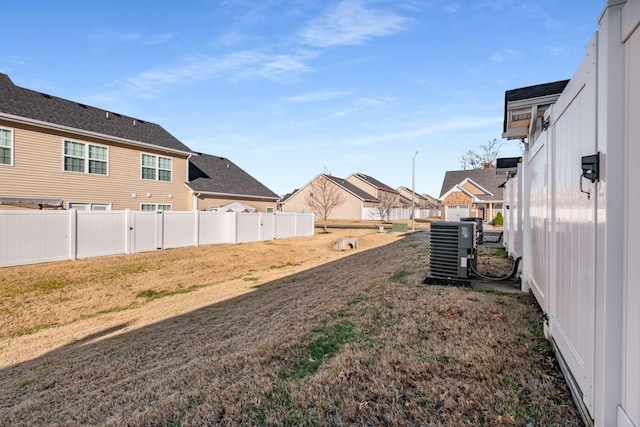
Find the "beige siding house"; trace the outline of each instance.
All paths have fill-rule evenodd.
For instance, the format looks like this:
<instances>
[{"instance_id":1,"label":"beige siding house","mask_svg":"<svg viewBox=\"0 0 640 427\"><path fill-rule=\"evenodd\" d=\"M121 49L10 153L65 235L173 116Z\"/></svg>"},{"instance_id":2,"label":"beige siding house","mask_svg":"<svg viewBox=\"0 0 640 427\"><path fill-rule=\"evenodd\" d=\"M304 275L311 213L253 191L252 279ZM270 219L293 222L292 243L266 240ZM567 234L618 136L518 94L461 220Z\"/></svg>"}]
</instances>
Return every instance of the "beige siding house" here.
<instances>
[{"instance_id":1,"label":"beige siding house","mask_svg":"<svg viewBox=\"0 0 640 427\"><path fill-rule=\"evenodd\" d=\"M151 210L161 209L188 210L192 208L192 200L185 184L188 179L188 159L195 153L161 127L156 124L15 86L8 76L0 73L0 208L70 208L100 210L122 209Z\"/></svg>"},{"instance_id":2,"label":"beige siding house","mask_svg":"<svg viewBox=\"0 0 640 427\"><path fill-rule=\"evenodd\" d=\"M275 212L278 206L279 196L228 159L227 158L198 153L198 155L190 159L189 166L189 181L186 186L190 191L194 208L198 210L219 211L240 211Z\"/></svg>"},{"instance_id":3,"label":"beige siding house","mask_svg":"<svg viewBox=\"0 0 640 427\"><path fill-rule=\"evenodd\" d=\"M379 200L375 197L352 184L346 180L328 175L320 174L304 186L281 200L281 209L285 212L312 212L306 200L312 191L312 185L316 180L325 178L329 180L342 195L344 199L344 203L332 210L328 219L351 220L362 220L366 208L374 208L379 204Z\"/></svg>"}]
</instances>

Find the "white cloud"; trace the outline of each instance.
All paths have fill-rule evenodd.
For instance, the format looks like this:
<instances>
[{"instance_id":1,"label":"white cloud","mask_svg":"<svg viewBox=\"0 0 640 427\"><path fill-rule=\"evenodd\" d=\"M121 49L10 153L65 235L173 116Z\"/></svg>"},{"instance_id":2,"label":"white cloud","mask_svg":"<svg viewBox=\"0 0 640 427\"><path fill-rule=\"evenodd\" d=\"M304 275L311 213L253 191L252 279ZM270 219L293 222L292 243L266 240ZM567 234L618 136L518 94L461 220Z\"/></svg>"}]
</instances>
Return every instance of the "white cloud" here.
<instances>
[{"instance_id":1,"label":"white cloud","mask_svg":"<svg viewBox=\"0 0 640 427\"><path fill-rule=\"evenodd\" d=\"M362 0L343 0L337 6L311 22L298 33L304 43L316 47L327 47L339 45L355 45L362 44L375 37L382 37L391 35L404 30L409 19L386 10L367 8Z\"/></svg>"},{"instance_id":2,"label":"white cloud","mask_svg":"<svg viewBox=\"0 0 640 427\"><path fill-rule=\"evenodd\" d=\"M503 50L495 53L491 56L491 60L495 62L501 62L519 59L520 58L520 54L516 51L511 49L505 49Z\"/></svg>"},{"instance_id":3,"label":"white cloud","mask_svg":"<svg viewBox=\"0 0 640 427\"><path fill-rule=\"evenodd\" d=\"M128 32L117 30L103 30L94 34L93 37L100 40L103 40L119 42L134 42L146 45L155 45L164 43L172 39L176 35L173 33L165 33L156 35L146 36L136 32Z\"/></svg>"},{"instance_id":4,"label":"white cloud","mask_svg":"<svg viewBox=\"0 0 640 427\"><path fill-rule=\"evenodd\" d=\"M461 10L461 6L460 5L456 3L452 3L452 4L447 5L444 10L445 12L450 13L456 13L460 11Z\"/></svg>"},{"instance_id":5,"label":"white cloud","mask_svg":"<svg viewBox=\"0 0 640 427\"><path fill-rule=\"evenodd\" d=\"M462 116L454 117L441 123L433 124L407 130L362 138L348 141L348 144L362 146L370 145L387 142L397 142L403 140L426 136L432 134L445 131L449 132L457 130L476 128L481 128L487 126L491 126L502 122L503 117L485 117Z\"/></svg>"},{"instance_id":6,"label":"white cloud","mask_svg":"<svg viewBox=\"0 0 640 427\"><path fill-rule=\"evenodd\" d=\"M222 57L201 55L184 58L177 67L158 67L131 77L120 80L119 83L126 88L126 92L146 96L153 95L165 86L224 77L231 79L242 79L258 77L270 80L279 81L290 79L300 73L308 70L308 66L304 63L313 55L306 52L300 52L289 54L275 54L258 51L241 51Z\"/></svg>"},{"instance_id":7,"label":"white cloud","mask_svg":"<svg viewBox=\"0 0 640 427\"><path fill-rule=\"evenodd\" d=\"M154 45L161 44L170 40L174 37L174 33L164 33L166 34L161 34L144 38L141 39L140 42L145 45Z\"/></svg>"},{"instance_id":8,"label":"white cloud","mask_svg":"<svg viewBox=\"0 0 640 427\"><path fill-rule=\"evenodd\" d=\"M312 102L329 100L339 98L349 94L347 92L337 91L323 90L321 91L311 92L309 93L283 98L284 101L293 102Z\"/></svg>"}]
</instances>

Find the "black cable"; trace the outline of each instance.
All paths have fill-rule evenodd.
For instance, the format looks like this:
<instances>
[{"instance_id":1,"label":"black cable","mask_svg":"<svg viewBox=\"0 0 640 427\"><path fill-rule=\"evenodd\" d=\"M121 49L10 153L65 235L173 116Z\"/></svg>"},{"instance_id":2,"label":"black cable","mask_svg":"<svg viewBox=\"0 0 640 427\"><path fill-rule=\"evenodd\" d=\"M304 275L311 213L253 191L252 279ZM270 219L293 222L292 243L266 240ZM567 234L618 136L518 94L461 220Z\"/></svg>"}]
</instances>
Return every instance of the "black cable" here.
<instances>
[{"instance_id":1,"label":"black cable","mask_svg":"<svg viewBox=\"0 0 640 427\"><path fill-rule=\"evenodd\" d=\"M501 277L491 276L487 276L480 273L476 270L473 263L469 264L471 265L471 269L473 273L480 277L490 280L500 281L507 280L514 278L517 273L518 266L521 259L521 257L517 257L515 260L512 272L509 275Z\"/></svg>"}]
</instances>

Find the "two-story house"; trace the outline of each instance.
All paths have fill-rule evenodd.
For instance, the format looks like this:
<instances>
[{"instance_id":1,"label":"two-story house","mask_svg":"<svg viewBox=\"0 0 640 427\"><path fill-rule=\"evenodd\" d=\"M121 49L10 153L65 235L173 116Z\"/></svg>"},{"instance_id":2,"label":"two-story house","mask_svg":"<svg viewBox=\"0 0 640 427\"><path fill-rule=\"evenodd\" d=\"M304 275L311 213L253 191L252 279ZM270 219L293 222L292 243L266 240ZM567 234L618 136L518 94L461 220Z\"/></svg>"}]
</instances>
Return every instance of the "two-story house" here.
<instances>
[{"instance_id":1,"label":"two-story house","mask_svg":"<svg viewBox=\"0 0 640 427\"><path fill-rule=\"evenodd\" d=\"M152 210L188 210L192 208L191 196L184 183L188 181L189 158L195 154L185 145L157 124L16 86L7 75L0 73L0 208L27 207L104 210L117 209Z\"/></svg>"}]
</instances>

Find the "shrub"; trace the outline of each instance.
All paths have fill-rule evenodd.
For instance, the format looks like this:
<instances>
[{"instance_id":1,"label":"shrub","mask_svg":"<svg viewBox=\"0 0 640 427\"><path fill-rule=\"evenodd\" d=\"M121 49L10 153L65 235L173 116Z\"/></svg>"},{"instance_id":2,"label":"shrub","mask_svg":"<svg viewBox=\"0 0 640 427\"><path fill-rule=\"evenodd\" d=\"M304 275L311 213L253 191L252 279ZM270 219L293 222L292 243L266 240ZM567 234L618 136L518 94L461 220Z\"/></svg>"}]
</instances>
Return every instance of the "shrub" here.
<instances>
[{"instance_id":1,"label":"shrub","mask_svg":"<svg viewBox=\"0 0 640 427\"><path fill-rule=\"evenodd\" d=\"M494 225L501 226L503 225L503 216L501 212L498 212L495 217L493 223L494 221Z\"/></svg>"}]
</instances>

